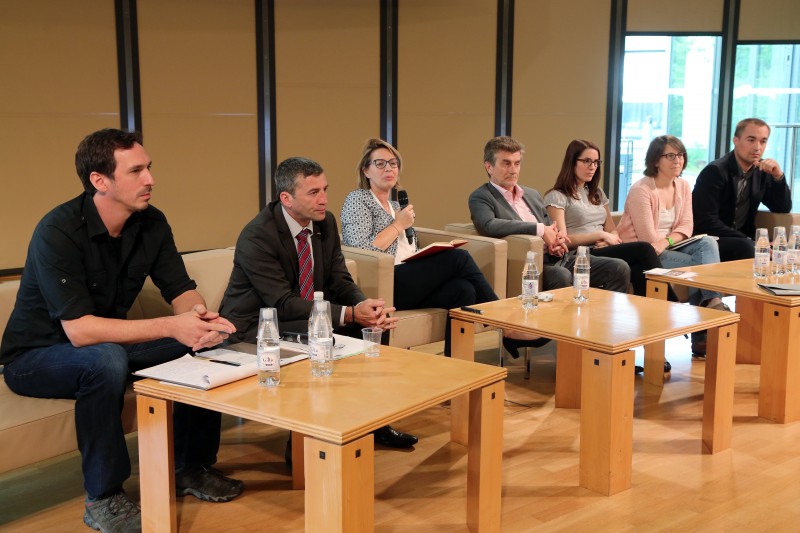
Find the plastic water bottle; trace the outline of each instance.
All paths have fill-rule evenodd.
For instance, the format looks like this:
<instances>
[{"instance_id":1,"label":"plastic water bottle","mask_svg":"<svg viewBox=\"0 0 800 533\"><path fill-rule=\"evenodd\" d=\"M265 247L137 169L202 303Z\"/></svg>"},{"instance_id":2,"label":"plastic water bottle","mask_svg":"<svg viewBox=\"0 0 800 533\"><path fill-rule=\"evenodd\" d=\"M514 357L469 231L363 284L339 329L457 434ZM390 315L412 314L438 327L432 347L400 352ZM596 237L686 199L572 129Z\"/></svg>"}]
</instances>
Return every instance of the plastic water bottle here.
<instances>
[{"instance_id":1,"label":"plastic water bottle","mask_svg":"<svg viewBox=\"0 0 800 533\"><path fill-rule=\"evenodd\" d=\"M774 227L773 236L772 251L773 273L777 276L781 276L787 274L787 246L786 231L785 227Z\"/></svg>"},{"instance_id":2,"label":"plastic water bottle","mask_svg":"<svg viewBox=\"0 0 800 533\"><path fill-rule=\"evenodd\" d=\"M280 382L280 342L276 310L275 308L261 308L257 333L257 372L258 385L264 387L276 387Z\"/></svg>"},{"instance_id":3,"label":"plastic water bottle","mask_svg":"<svg viewBox=\"0 0 800 533\"><path fill-rule=\"evenodd\" d=\"M574 266L573 279L574 295L573 299L576 303L581 304L588 301L588 293L590 285L590 264L588 254L588 250L586 246L579 246L577 250L577 255Z\"/></svg>"},{"instance_id":4,"label":"plastic water bottle","mask_svg":"<svg viewBox=\"0 0 800 533\"><path fill-rule=\"evenodd\" d=\"M787 271L789 271L793 274L800 274L800 225L792 225L787 248Z\"/></svg>"},{"instance_id":5,"label":"plastic water bottle","mask_svg":"<svg viewBox=\"0 0 800 533\"><path fill-rule=\"evenodd\" d=\"M308 341L309 345L309 357L311 361L311 374L316 377L323 377L333 375L333 342L332 323L330 315L330 303L324 300L322 291L315 291L314 296L314 302L309 321Z\"/></svg>"},{"instance_id":6,"label":"plastic water bottle","mask_svg":"<svg viewBox=\"0 0 800 533\"><path fill-rule=\"evenodd\" d=\"M536 264L536 253L533 251L527 251L526 260L522 275L522 303L524 311L528 311L536 309L538 304L538 295L539 273Z\"/></svg>"},{"instance_id":7,"label":"plastic water bottle","mask_svg":"<svg viewBox=\"0 0 800 533\"><path fill-rule=\"evenodd\" d=\"M756 236L755 251L753 267L753 274L755 278L767 278L770 270L770 245L767 234L767 228L758 228L756 231Z\"/></svg>"}]
</instances>

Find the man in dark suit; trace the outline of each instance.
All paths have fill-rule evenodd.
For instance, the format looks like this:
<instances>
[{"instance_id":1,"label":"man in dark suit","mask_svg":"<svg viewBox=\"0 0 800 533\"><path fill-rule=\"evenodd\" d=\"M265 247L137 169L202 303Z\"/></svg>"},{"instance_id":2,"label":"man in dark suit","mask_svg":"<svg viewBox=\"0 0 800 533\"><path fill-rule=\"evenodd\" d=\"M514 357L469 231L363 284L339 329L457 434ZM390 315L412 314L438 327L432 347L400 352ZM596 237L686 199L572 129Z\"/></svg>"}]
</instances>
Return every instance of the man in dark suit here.
<instances>
[{"instance_id":1,"label":"man in dark suit","mask_svg":"<svg viewBox=\"0 0 800 533\"><path fill-rule=\"evenodd\" d=\"M549 219L542 196L534 189L518 185L524 147L512 137L500 136L487 141L484 151L484 165L490 181L477 189L469 196L469 207L472 220L478 233L485 236L500 238L513 234L527 234L540 236L544 241L546 250L543 260L542 282L545 291L571 285L575 254L567 251L567 239ZM591 286L619 292L626 292L630 282L630 267L621 259L591 256Z\"/></svg>"},{"instance_id":2,"label":"man in dark suit","mask_svg":"<svg viewBox=\"0 0 800 533\"><path fill-rule=\"evenodd\" d=\"M313 303L310 297L313 291L322 291L330 303L333 326L338 333L360 337L360 328L373 326L390 329L395 326L396 318L388 316L395 308L386 308L384 299L368 299L354 282L346 267L335 218L327 209L327 179L321 166L316 162L303 158L289 158L277 166L274 178L279 198L269 203L242 231L236 245L233 270L219 311L236 326L237 331L229 337L231 342L256 342L259 308L276 307L281 331L305 332ZM386 426L375 432L376 441L387 446L402 448L413 446L418 439ZM306 242L310 248L310 273L300 264L299 257L305 257ZM310 287L304 273L308 273L313 281Z\"/></svg>"},{"instance_id":3,"label":"man in dark suit","mask_svg":"<svg viewBox=\"0 0 800 533\"><path fill-rule=\"evenodd\" d=\"M692 194L695 232L717 236L721 261L754 258L755 215L761 202L773 212L786 213L791 211L792 204L791 193L785 176L778 162L773 159L762 159L770 133L770 127L762 120L755 118L741 120L737 125L733 136L734 150L707 165L699 174Z\"/></svg>"}]
</instances>

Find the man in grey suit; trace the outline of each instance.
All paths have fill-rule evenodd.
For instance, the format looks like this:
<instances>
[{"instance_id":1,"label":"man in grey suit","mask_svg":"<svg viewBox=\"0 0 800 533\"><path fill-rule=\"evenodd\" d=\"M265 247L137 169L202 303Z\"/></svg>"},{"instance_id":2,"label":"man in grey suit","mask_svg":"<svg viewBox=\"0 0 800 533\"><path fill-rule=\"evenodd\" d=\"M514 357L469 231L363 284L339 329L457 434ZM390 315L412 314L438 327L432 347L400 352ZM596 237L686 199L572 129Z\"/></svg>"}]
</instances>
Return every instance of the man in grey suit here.
<instances>
[{"instance_id":1,"label":"man in grey suit","mask_svg":"<svg viewBox=\"0 0 800 533\"><path fill-rule=\"evenodd\" d=\"M478 233L485 236L500 238L513 234L527 234L540 236L544 240L545 248L542 277L543 289L548 290L570 286L572 282L572 271L575 260L575 252L568 252L566 235L559 232L555 224L551 222L547 214L543 198L537 190L518 185L524 147L512 137L502 136L488 140L484 150L484 165L490 181L477 189L469 196L469 206L472 220ZM591 286L619 292L626 292L630 282L630 269L626 262L621 259L591 256Z\"/></svg>"}]
</instances>

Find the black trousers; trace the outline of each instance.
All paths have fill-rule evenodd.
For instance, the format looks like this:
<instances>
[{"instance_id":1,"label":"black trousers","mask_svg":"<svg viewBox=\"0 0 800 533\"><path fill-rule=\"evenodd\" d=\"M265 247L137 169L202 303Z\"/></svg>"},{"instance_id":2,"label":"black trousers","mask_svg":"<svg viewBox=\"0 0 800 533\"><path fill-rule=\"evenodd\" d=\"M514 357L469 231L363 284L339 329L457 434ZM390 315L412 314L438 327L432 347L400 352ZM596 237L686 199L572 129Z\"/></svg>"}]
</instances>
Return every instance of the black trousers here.
<instances>
[{"instance_id":1,"label":"black trousers","mask_svg":"<svg viewBox=\"0 0 800 533\"><path fill-rule=\"evenodd\" d=\"M750 259L754 258L754 240L749 238L725 237L720 237L718 241L719 252L721 261L730 261L742 259Z\"/></svg>"},{"instance_id":2,"label":"black trousers","mask_svg":"<svg viewBox=\"0 0 800 533\"><path fill-rule=\"evenodd\" d=\"M394 305L397 310L406 310L424 308L439 308L450 309L466 305L497 300L497 296L468 252L461 249L453 249L417 260L395 266ZM445 355L450 355L450 321L448 317L445 341Z\"/></svg>"},{"instance_id":3,"label":"black trousers","mask_svg":"<svg viewBox=\"0 0 800 533\"><path fill-rule=\"evenodd\" d=\"M630 242L620 244L591 249L591 254L598 257L609 257L623 260L630 266L630 280L634 290L634 294L641 296L646 296L646 279L643 272L653 268L661 268L662 265L652 245L645 242Z\"/></svg>"}]
</instances>

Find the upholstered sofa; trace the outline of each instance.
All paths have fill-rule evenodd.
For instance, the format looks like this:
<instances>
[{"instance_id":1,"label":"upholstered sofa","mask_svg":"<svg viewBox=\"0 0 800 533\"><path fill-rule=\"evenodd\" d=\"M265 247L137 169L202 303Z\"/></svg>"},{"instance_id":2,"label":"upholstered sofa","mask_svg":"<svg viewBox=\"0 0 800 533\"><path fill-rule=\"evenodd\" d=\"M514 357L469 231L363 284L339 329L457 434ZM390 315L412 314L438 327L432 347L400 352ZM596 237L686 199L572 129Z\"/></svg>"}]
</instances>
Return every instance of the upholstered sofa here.
<instances>
[{"instance_id":1,"label":"upholstered sofa","mask_svg":"<svg viewBox=\"0 0 800 533\"><path fill-rule=\"evenodd\" d=\"M7 388L4 379L0 379L0 448L3 452L0 456L0 473L76 450L77 444L74 423L74 400L58 399L42 399L19 396ZM184 255L184 260L190 276L198 282L198 290L206 297L209 308L217 310L232 270L233 249L202 251ZM170 306L163 301L157 288L148 281L128 314L130 318L148 318L172 314ZM6 324L15 302L19 281L0 282L0 331L4 331ZM123 424L126 432L136 431L135 397L130 387L126 394L123 415Z\"/></svg>"},{"instance_id":2,"label":"upholstered sofa","mask_svg":"<svg viewBox=\"0 0 800 533\"><path fill-rule=\"evenodd\" d=\"M74 400L28 398L11 392L0 374L0 451L0 473L76 450L77 444L74 423ZM218 310L232 270L234 249L228 248L191 253L183 256L188 273L196 282L210 309ZM393 258L389 255L344 247L347 267L354 279L369 297L383 296L391 306L394 268ZM408 348L443 340L447 311L442 308L399 312L400 323L392 335L392 345ZM505 273L506 247L503 241L474 237L466 246L494 287L505 287ZM172 313L171 308L164 300L149 278L127 316L132 319L166 316ZM20 281L0 281L0 332L4 331L15 301ZM131 388L126 395L123 416L126 432L136 431L135 399ZM454 238L440 231L419 229L418 233L421 245Z\"/></svg>"}]
</instances>

